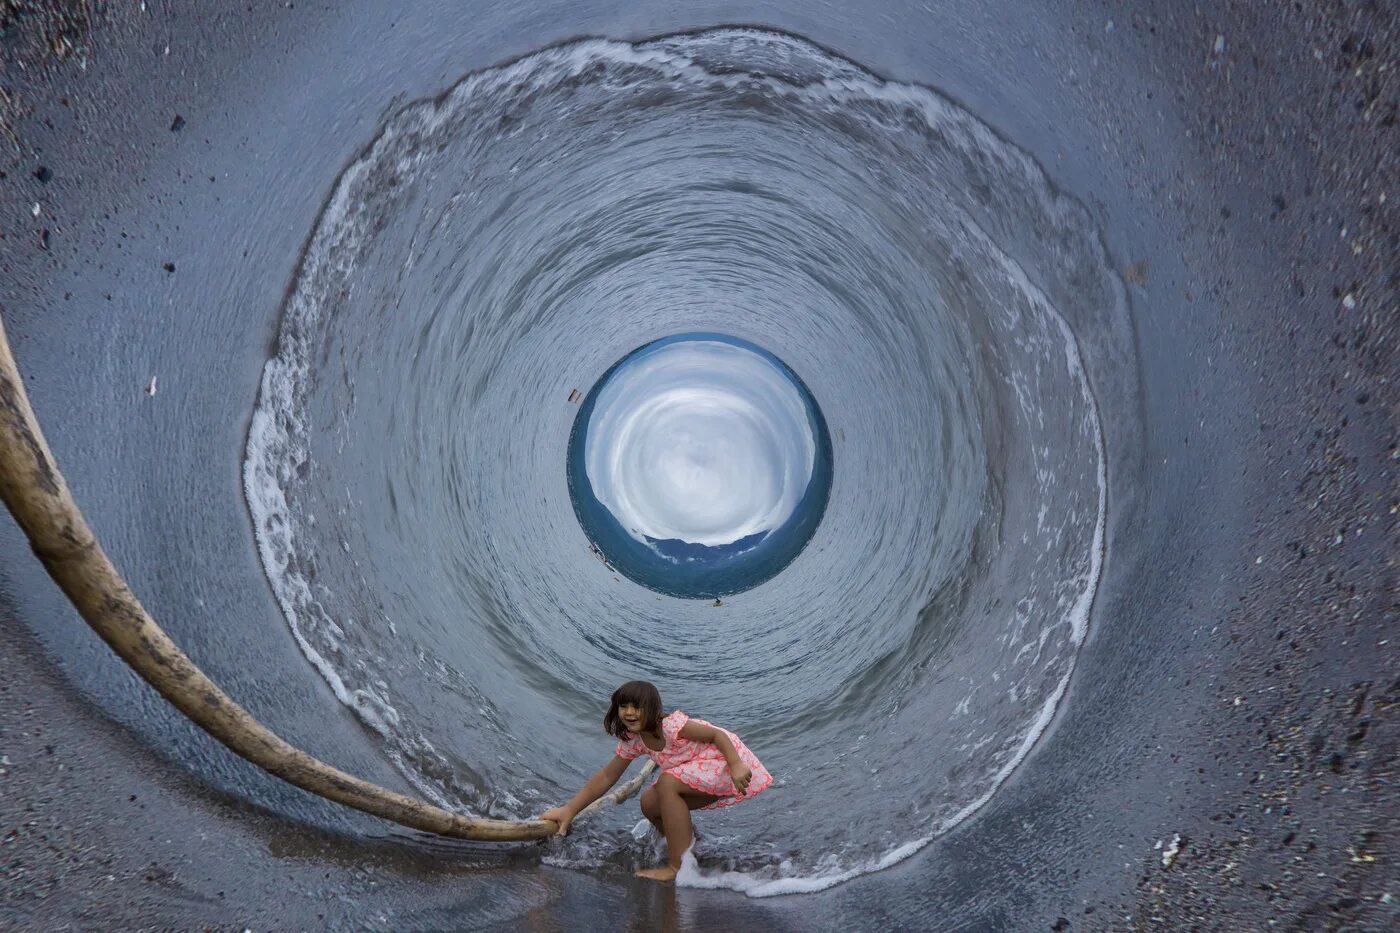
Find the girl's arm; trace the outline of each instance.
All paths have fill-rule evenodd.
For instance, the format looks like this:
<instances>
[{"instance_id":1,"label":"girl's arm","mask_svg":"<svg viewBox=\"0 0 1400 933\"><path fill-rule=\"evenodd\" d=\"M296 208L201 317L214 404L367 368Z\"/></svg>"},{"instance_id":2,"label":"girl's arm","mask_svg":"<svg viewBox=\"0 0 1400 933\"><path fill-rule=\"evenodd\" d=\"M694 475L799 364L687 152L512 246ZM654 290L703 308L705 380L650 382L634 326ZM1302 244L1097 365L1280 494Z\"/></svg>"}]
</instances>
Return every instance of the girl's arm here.
<instances>
[{"instance_id":1,"label":"girl's arm","mask_svg":"<svg viewBox=\"0 0 1400 933\"><path fill-rule=\"evenodd\" d=\"M752 775L751 769L742 762L732 741L724 730L690 719L679 729L679 735L687 740L706 742L714 745L720 750L727 762L735 788L742 794L747 792L747 788Z\"/></svg>"},{"instance_id":2,"label":"girl's arm","mask_svg":"<svg viewBox=\"0 0 1400 933\"><path fill-rule=\"evenodd\" d=\"M572 819L587 806L607 792L620 779L632 760L616 756L591 777L565 806L552 809L542 814L541 819L557 821L559 825L556 835L566 835L569 831Z\"/></svg>"}]
</instances>

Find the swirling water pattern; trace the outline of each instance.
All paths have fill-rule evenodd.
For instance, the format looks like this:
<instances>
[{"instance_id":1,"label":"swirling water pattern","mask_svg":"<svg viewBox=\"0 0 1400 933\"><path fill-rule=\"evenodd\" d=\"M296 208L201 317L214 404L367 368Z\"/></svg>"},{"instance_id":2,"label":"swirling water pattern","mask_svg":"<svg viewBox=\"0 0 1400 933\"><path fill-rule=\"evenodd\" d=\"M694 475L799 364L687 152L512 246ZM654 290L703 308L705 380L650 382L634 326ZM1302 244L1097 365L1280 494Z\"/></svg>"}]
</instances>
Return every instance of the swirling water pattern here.
<instances>
[{"instance_id":1,"label":"swirling water pattern","mask_svg":"<svg viewBox=\"0 0 1400 933\"><path fill-rule=\"evenodd\" d=\"M1115 334L1125 314L1123 293L1085 210L1054 190L1032 160L934 91L882 80L795 37L753 30L722 30L630 44L593 39L549 49L467 78L438 98L404 106L335 184L302 259L250 428L244 480L266 572L303 651L417 789L440 803L496 816L528 816L562 800L611 753L599 723L607 693L633 676L656 681L667 704L739 731L778 779L764 798L701 824L702 883L764 893L812 889L891 863L975 812L1031 749L1066 691L1104 558L1107 465L1089 373L1117 362L1082 352L1074 329ZM689 330L731 334L770 350L802 375L830 425L834 463L828 507L812 541L783 572L722 606L664 596L615 575L593 555L570 505L564 459L576 407L566 400L643 342ZM653 856L630 836L631 812L582 830L557 858L571 865L627 865Z\"/></svg>"}]
</instances>

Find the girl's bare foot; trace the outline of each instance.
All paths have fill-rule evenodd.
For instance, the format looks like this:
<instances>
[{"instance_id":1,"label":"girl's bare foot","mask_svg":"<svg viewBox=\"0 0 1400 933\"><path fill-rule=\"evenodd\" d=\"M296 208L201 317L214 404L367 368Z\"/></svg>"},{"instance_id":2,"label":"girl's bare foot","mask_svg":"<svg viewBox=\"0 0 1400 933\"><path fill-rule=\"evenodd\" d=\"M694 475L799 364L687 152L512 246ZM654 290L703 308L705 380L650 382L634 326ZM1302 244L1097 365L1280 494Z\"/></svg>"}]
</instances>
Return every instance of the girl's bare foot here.
<instances>
[{"instance_id":1,"label":"girl's bare foot","mask_svg":"<svg viewBox=\"0 0 1400 933\"><path fill-rule=\"evenodd\" d=\"M636 876L665 883L673 882L677 874L677 869L667 866L641 870L636 872Z\"/></svg>"}]
</instances>

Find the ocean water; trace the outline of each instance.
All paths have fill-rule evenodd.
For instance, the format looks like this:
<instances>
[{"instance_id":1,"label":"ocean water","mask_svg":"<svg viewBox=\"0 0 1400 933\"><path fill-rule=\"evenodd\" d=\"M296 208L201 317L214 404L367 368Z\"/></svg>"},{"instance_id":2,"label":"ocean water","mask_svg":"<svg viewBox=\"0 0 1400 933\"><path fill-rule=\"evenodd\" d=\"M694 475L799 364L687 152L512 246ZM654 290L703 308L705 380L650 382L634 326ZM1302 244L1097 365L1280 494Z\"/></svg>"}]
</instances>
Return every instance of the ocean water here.
<instances>
[{"instance_id":1,"label":"ocean water","mask_svg":"<svg viewBox=\"0 0 1400 933\"><path fill-rule=\"evenodd\" d=\"M1055 190L1031 158L935 90L886 81L795 36L732 28L629 44L595 39L542 50L401 107L332 185L286 303L249 430L244 482L266 573L306 659L377 736L384 753L423 795L443 805L497 817L528 817L565 800L612 752L600 723L608 694L622 680L651 679L672 707L740 732L777 782L755 801L697 819L702 834L681 883L769 894L815 890L892 864L976 813L1035 748L1071 684L1104 562L1107 471L1096 387L1129 382L1125 296L1086 209ZM645 342L696 330L729 334L767 349L803 376L830 429L833 461L829 502L810 543L774 578L716 605L657 593L613 572L592 552L569 499L566 460L575 402L616 361ZM655 859L654 840L634 837L632 805L584 824L546 858L587 871L624 871Z\"/></svg>"}]
</instances>

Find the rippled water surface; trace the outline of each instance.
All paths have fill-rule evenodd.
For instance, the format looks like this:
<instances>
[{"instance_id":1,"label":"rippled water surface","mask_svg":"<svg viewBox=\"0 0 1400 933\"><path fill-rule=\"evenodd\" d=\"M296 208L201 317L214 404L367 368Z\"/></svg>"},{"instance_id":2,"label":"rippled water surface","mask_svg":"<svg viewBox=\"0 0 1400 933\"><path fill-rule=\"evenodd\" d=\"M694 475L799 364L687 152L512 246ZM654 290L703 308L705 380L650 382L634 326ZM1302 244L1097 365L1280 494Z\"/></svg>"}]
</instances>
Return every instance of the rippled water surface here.
<instances>
[{"instance_id":1,"label":"rippled water surface","mask_svg":"<svg viewBox=\"0 0 1400 933\"><path fill-rule=\"evenodd\" d=\"M421 792L444 804L500 817L529 816L563 800L612 753L599 724L608 693L634 676L657 682L666 704L737 730L777 778L760 799L699 821L701 880L761 893L808 889L891 862L974 813L1029 752L1067 689L1102 567L1107 468L1093 386L1122 362L1123 296L1085 211L1053 190L1037 165L966 112L928 89L889 83L792 36L728 29L634 44L589 41L543 50L398 111L332 188L287 303L250 430L245 477L266 571L306 656L382 741L384 751ZM826 512L806 548L775 577L716 606L660 594L614 572L592 552L570 501L566 462L577 402L615 362L647 342L682 332L721 332L757 344L800 373L829 427L833 464ZM582 827L554 858L569 865L625 867L653 859L650 842L632 838L632 807Z\"/></svg>"}]
</instances>

